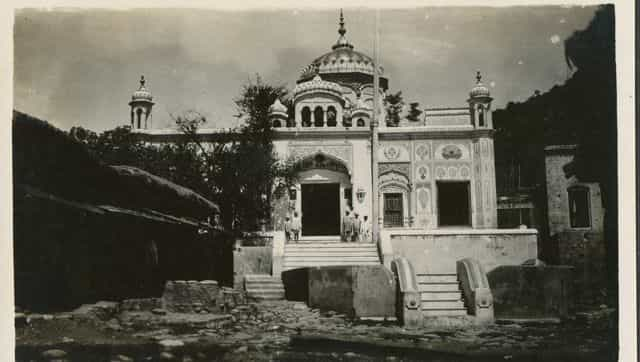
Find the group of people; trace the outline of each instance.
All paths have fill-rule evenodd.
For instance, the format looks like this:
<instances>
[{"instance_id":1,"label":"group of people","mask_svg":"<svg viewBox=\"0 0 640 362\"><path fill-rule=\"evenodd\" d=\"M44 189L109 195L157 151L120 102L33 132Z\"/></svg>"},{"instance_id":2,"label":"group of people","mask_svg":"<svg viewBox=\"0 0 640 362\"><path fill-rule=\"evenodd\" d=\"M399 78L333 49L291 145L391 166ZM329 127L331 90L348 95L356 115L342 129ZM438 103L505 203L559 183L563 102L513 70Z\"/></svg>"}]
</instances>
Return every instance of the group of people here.
<instances>
[{"instance_id":1,"label":"group of people","mask_svg":"<svg viewBox=\"0 0 640 362\"><path fill-rule=\"evenodd\" d=\"M371 228L370 222L365 214L361 220L359 214L351 210L347 210L342 219L342 229L341 240L344 242L365 242L371 240L370 232ZM292 217L286 216L284 225L285 237L287 242L295 242L299 241L301 230L301 218L298 212L294 212Z\"/></svg>"},{"instance_id":2,"label":"group of people","mask_svg":"<svg viewBox=\"0 0 640 362\"><path fill-rule=\"evenodd\" d=\"M347 210L342 220L342 242L365 242L370 240L370 223L367 215L363 215L363 219L359 219L359 214L351 210Z\"/></svg>"},{"instance_id":3,"label":"group of people","mask_svg":"<svg viewBox=\"0 0 640 362\"><path fill-rule=\"evenodd\" d=\"M292 241L298 241L300 236L301 230L301 219L298 212L294 212L292 219L288 216L286 217L284 226L285 232L285 237L287 242Z\"/></svg>"}]
</instances>

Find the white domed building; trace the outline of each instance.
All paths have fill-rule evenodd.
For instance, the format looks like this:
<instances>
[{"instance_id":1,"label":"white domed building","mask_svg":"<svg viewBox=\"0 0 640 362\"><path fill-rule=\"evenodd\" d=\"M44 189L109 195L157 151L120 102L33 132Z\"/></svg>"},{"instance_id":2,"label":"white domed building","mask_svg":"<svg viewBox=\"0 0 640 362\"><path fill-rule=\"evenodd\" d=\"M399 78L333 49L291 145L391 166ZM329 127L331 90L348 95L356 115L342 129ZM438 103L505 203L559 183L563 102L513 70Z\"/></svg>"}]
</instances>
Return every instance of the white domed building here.
<instances>
[{"instance_id":1,"label":"white domed building","mask_svg":"<svg viewBox=\"0 0 640 362\"><path fill-rule=\"evenodd\" d=\"M418 274L456 275L456 262L466 258L474 258L489 271L499 265L518 264L537 257L537 232L533 230L497 229L496 179L494 161L493 129L490 90L482 83L479 71L475 83L460 88L460 106L423 109L423 118L417 122L403 122L397 127L386 126L383 101L389 82L383 71L369 56L360 52L347 40L344 22L341 14L338 40L327 53L318 57L303 69L292 93L292 112L278 99L269 109L274 135L274 149L282 160L296 159L297 182L280 202L272 223L275 231L284 230L284 216L301 215L302 238L309 240L338 241L343 232L343 216L349 209L379 225L380 235L375 252L377 263L389 264L391 259L400 256L409 259ZM165 142L179 136L175 130L138 130L151 142ZM274 247L274 273L306 264L287 264L287 250ZM360 263L338 254L331 260L325 260L327 265ZM374 77L376 71L379 81L379 102L374 104ZM285 262L276 267L276 259ZM200 130L214 134L216 130Z\"/></svg>"}]
</instances>

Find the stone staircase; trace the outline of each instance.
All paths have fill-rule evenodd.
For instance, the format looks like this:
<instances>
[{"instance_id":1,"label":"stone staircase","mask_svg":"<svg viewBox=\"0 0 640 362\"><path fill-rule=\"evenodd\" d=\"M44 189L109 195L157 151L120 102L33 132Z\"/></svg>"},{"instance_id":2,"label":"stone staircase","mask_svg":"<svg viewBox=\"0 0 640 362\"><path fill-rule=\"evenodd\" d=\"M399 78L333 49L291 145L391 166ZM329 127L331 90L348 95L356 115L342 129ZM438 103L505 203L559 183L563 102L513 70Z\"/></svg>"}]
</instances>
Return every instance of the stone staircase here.
<instances>
[{"instance_id":1,"label":"stone staircase","mask_svg":"<svg viewBox=\"0 0 640 362\"><path fill-rule=\"evenodd\" d=\"M280 277L264 274L255 274L253 275L245 275L244 284L248 297L263 300L277 300L284 299L285 295L284 286Z\"/></svg>"},{"instance_id":2,"label":"stone staircase","mask_svg":"<svg viewBox=\"0 0 640 362\"><path fill-rule=\"evenodd\" d=\"M450 274L417 274L417 282L421 297L421 308L424 317L459 316L467 316L467 311L462 298L462 292L456 273Z\"/></svg>"},{"instance_id":3,"label":"stone staircase","mask_svg":"<svg viewBox=\"0 0 640 362\"><path fill-rule=\"evenodd\" d=\"M376 244L370 243L340 242L339 237L306 237L295 243L289 243L285 245L283 268L284 271L304 267L350 265L376 265L380 264L380 260Z\"/></svg>"}]
</instances>

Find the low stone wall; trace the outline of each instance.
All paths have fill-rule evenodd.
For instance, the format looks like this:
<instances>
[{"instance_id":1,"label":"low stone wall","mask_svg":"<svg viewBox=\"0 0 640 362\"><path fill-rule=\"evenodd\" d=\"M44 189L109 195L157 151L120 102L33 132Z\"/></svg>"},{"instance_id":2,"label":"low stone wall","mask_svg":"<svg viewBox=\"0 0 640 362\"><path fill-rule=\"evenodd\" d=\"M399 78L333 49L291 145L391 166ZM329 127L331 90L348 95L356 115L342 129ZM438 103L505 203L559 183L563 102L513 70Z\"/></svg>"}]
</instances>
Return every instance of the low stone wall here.
<instances>
[{"instance_id":1,"label":"low stone wall","mask_svg":"<svg viewBox=\"0 0 640 362\"><path fill-rule=\"evenodd\" d=\"M167 281L162 297L162 302L164 309L171 312L190 313L225 311L232 308L236 305L245 303L244 295L241 291L225 287L219 288L217 281L178 281Z\"/></svg>"},{"instance_id":2,"label":"low stone wall","mask_svg":"<svg viewBox=\"0 0 640 362\"><path fill-rule=\"evenodd\" d=\"M566 266L501 266L488 273L488 278L493 296L495 314L496 318L560 318L568 316L573 306L573 295L571 286L573 277L573 268Z\"/></svg>"},{"instance_id":3,"label":"low stone wall","mask_svg":"<svg viewBox=\"0 0 640 362\"><path fill-rule=\"evenodd\" d=\"M308 303L310 307L336 311L354 317L395 317L396 283L392 273L382 265L374 266L337 266L308 268Z\"/></svg>"},{"instance_id":4,"label":"low stone wall","mask_svg":"<svg viewBox=\"0 0 640 362\"><path fill-rule=\"evenodd\" d=\"M456 273L456 261L466 258L470 258L478 260L487 272L503 265L519 265L528 260L537 258L537 231L533 229L442 229L426 230L404 229L402 230L383 230L381 236L385 242L391 245L393 257L405 257L410 261L417 273Z\"/></svg>"},{"instance_id":5,"label":"low stone wall","mask_svg":"<svg viewBox=\"0 0 640 362\"><path fill-rule=\"evenodd\" d=\"M272 270L272 246L242 246L240 247L236 247L233 253L234 279L234 288L238 289L242 288L245 274L271 274Z\"/></svg>"},{"instance_id":6,"label":"low stone wall","mask_svg":"<svg viewBox=\"0 0 640 362\"><path fill-rule=\"evenodd\" d=\"M602 233L598 233L574 231L566 231L556 234L554 237L558 245L559 263L562 265L569 265L575 268L573 283L572 287L576 294L576 307L579 309L589 309L607 303L606 292L606 255L604 243L604 238Z\"/></svg>"}]
</instances>

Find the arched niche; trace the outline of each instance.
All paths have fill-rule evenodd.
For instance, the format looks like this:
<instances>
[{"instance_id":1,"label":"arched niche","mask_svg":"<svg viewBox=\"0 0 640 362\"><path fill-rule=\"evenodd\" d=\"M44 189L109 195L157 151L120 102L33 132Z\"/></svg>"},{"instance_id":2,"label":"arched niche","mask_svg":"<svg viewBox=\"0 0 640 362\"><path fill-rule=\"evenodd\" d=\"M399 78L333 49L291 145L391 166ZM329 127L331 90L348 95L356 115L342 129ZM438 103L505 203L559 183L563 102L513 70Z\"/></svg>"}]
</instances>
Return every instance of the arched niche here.
<instances>
[{"instance_id":1,"label":"arched niche","mask_svg":"<svg viewBox=\"0 0 640 362\"><path fill-rule=\"evenodd\" d=\"M379 192L380 198L379 209L379 213L382 217L382 228L404 227L408 227L411 218L410 211L411 210L410 203L411 184L409 180L408 176L396 171L389 171L379 175Z\"/></svg>"}]
</instances>

